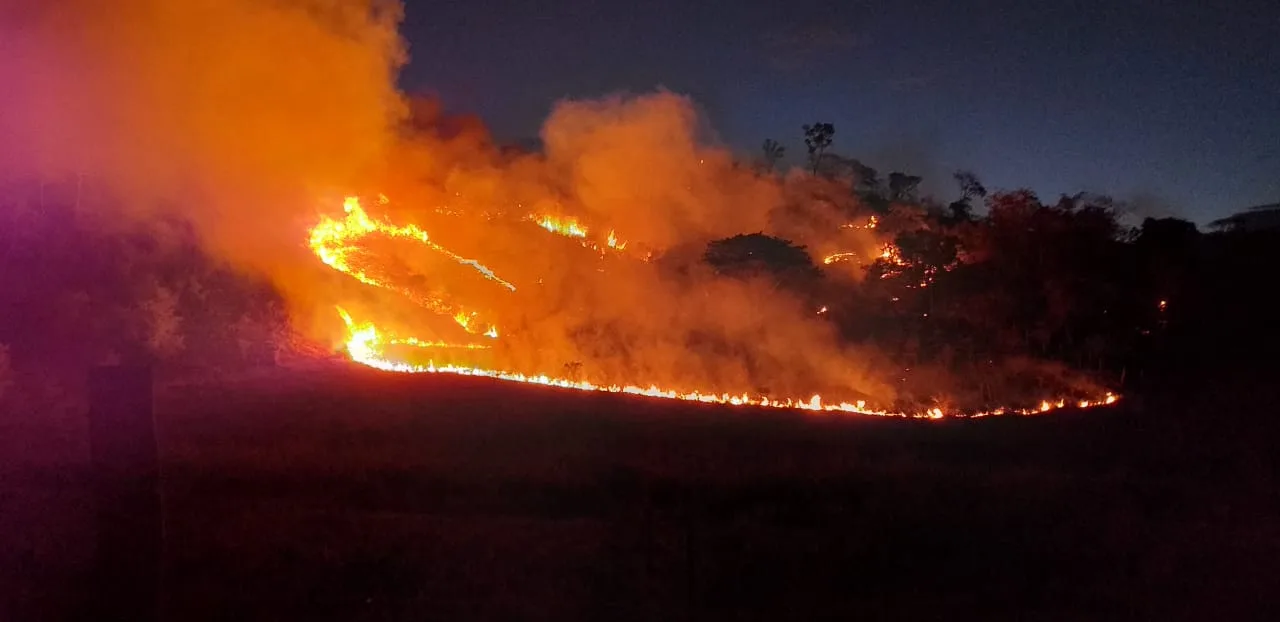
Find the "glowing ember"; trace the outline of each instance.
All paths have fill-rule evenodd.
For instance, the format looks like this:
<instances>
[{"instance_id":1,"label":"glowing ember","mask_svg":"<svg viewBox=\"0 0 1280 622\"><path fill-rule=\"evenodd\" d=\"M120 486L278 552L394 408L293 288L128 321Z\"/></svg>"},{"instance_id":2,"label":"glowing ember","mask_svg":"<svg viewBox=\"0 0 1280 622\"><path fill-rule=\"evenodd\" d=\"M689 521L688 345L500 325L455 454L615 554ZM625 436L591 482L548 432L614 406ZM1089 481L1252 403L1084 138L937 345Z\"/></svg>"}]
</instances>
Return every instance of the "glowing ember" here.
<instances>
[{"instance_id":1,"label":"glowing ember","mask_svg":"<svg viewBox=\"0 0 1280 622\"><path fill-rule=\"evenodd\" d=\"M761 395L706 392L693 387L676 389L655 386L608 384L451 363L437 364L433 358L423 365L393 358L387 352L388 346L409 346L428 351L443 349L482 350L490 346L474 344L453 344L392 335L367 321L357 321L340 306L337 311L347 327L346 350L353 361L381 370L408 373L445 373L493 378L501 380L587 391L596 391L729 405L854 413L868 415L938 419L948 415L976 417L1004 414L1037 414L1065 407L1067 400L1043 401L1038 408L1026 409L1003 408L981 413L948 413L938 406L919 413L892 412L869 407L864 400L828 402L821 396L778 398ZM477 313L393 284L359 261L363 250L357 244L364 237L376 235L414 240L460 264L471 267L486 278L512 291L517 288L484 265L456 254L431 241L427 233L414 225L399 226L371 218L361 206L358 199L351 197L344 202L345 219L339 220L323 217L311 231L309 244L313 252L323 263L365 284L401 293L431 310L451 317L468 332L498 339L497 326L487 325L481 331ZM535 221L546 230L572 238L586 238L588 230L575 220L543 217ZM1101 399L1072 401L1073 407L1084 408L1114 403L1118 397L1108 392ZM886 244L881 257L901 264L896 247ZM624 245L611 230L606 242L609 248L621 249ZM867 228L876 226L874 216ZM827 313L824 305L817 314Z\"/></svg>"},{"instance_id":2,"label":"glowing ember","mask_svg":"<svg viewBox=\"0 0 1280 622\"><path fill-rule=\"evenodd\" d=\"M872 215L865 224L847 223L841 226L841 228L850 229L865 229L869 230L874 229L877 227L879 221L878 216Z\"/></svg>"},{"instance_id":3,"label":"glowing ember","mask_svg":"<svg viewBox=\"0 0 1280 622\"><path fill-rule=\"evenodd\" d=\"M857 256L857 253L851 252L840 252L825 256L822 263L829 265L837 262L849 260Z\"/></svg>"},{"instance_id":4,"label":"glowing ember","mask_svg":"<svg viewBox=\"0 0 1280 622\"><path fill-rule=\"evenodd\" d=\"M882 248L880 259L881 259L895 266L906 266L907 264L903 259L897 246L887 242Z\"/></svg>"}]
</instances>

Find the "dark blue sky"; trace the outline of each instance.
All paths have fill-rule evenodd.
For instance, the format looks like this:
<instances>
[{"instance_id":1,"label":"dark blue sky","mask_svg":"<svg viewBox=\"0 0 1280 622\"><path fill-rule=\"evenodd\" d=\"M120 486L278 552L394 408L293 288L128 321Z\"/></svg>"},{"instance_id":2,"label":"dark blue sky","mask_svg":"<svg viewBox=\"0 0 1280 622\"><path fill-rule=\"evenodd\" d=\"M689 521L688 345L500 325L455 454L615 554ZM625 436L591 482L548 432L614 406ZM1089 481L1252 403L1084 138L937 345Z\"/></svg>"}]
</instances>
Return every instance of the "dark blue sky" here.
<instances>
[{"instance_id":1,"label":"dark blue sky","mask_svg":"<svg viewBox=\"0 0 1280 622\"><path fill-rule=\"evenodd\" d=\"M1063 192L1102 191L1141 203L1144 210L1171 213L1203 222L1249 205L1280 200L1280 0L957 1L909 0L894 2L741 0L737 1L647 0L634 2L493 0L477 1L408 0L404 29L413 60L401 78L407 89L438 92L452 109L478 112L502 140L533 136L554 102L563 97L592 97L619 91L644 92L662 86L694 97L723 141L739 151L755 153L765 137L783 141L793 158L803 152L801 124L827 120L836 126L834 150L886 169L907 168L950 192L950 170L972 168L991 188L1029 187L1050 199Z\"/></svg>"}]
</instances>

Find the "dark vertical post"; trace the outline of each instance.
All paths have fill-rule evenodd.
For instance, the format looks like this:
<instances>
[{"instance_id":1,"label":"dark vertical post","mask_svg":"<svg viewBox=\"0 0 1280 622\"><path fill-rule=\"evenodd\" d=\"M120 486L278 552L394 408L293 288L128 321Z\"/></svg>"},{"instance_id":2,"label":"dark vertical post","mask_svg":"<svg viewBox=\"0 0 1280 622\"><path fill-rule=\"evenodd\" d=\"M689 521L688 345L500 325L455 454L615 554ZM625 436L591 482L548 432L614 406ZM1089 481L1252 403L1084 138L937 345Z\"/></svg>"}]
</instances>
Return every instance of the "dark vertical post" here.
<instances>
[{"instance_id":1,"label":"dark vertical post","mask_svg":"<svg viewBox=\"0 0 1280 622\"><path fill-rule=\"evenodd\" d=\"M685 527L686 563L686 592L688 608L687 613L689 620L700 620L698 593L699 540L698 509L696 498L692 492L685 501L686 521Z\"/></svg>"},{"instance_id":2,"label":"dark vertical post","mask_svg":"<svg viewBox=\"0 0 1280 622\"><path fill-rule=\"evenodd\" d=\"M162 534L157 447L153 415L153 390L151 370L144 366L112 366L91 369L89 378L91 456L94 472L98 532L97 545L95 619L105 621L151 622L159 618L158 588Z\"/></svg>"}]
</instances>

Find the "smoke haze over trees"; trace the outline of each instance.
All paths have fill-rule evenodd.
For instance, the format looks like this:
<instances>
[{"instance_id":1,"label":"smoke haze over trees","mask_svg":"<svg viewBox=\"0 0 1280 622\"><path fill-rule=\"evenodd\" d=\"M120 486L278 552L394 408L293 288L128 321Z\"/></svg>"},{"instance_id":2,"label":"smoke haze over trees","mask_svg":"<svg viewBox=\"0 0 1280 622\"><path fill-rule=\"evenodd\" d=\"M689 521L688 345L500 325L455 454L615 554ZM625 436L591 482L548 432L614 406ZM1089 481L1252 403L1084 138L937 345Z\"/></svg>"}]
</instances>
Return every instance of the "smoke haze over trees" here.
<instances>
[{"instance_id":1,"label":"smoke haze over trees","mask_svg":"<svg viewBox=\"0 0 1280 622\"><path fill-rule=\"evenodd\" d=\"M456 244L497 254L514 274L543 286L533 303L499 309L521 363L590 368L613 379L636 373L695 374L739 390L843 387L911 410L941 404L976 408L1078 389L1128 385L1172 333L1204 346L1212 341L1186 327L1222 324L1211 291L1243 309L1257 290L1244 287L1270 246L1229 235L1201 235L1186 223L1149 220L1135 231L1119 224L1117 203L1088 193L1048 200L1018 189L987 189L975 173L957 172L954 193L931 198L914 171L878 171L859 160L857 145L840 145L833 124L820 122L763 144L763 154L739 157L706 139L706 123L690 100L667 92L558 103L543 128L541 152L514 153L496 148L478 118L445 114L440 103L400 93L393 83L406 52L396 33L400 7L390 2L261 4L246 0L196 4L136 0L112 7L71 0L58 11L33 7L17 13L3 44L0 128L12 139L0 149L0 259L4 398L23 392L26 376L44 378L119 359L145 359L173 369L245 368L299 348L302 336L331 350L342 334L332 304L353 300L372 310L392 307L383 297L354 293L310 256L303 241L319 212L339 206L341 195L384 192L394 199L388 215L413 222L443 208L473 214L474 222L445 231ZM614 265L603 277L576 244L528 246L495 235L488 218L523 217L517 210L573 213L646 246L654 261ZM777 170L782 155L803 145L809 158L799 170ZM457 293L497 300L459 278L448 283Z\"/></svg>"}]
</instances>

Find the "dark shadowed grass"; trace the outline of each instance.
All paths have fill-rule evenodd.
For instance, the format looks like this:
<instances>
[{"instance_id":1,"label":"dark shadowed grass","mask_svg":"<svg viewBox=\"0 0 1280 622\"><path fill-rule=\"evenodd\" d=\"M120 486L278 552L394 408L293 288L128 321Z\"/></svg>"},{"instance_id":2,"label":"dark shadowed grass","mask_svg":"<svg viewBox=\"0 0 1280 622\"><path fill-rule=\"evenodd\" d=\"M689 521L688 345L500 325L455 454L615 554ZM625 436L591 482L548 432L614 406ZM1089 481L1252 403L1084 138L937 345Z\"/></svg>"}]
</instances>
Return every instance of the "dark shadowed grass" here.
<instances>
[{"instance_id":1,"label":"dark shadowed grass","mask_svg":"<svg viewBox=\"0 0 1280 622\"><path fill-rule=\"evenodd\" d=\"M468 378L399 376L345 368L165 389L157 401L166 515L164 610L172 620L423 620L1212 619L1263 619L1280 570L1272 439L1257 420L1268 413L1264 397L1230 390L1133 401L1123 408L1038 418L918 422L726 408L526 387ZM84 585L93 534L82 465L8 461L4 474L4 619L51 619L46 613L71 610ZM1216 403L1232 414L1200 412Z\"/></svg>"}]
</instances>

